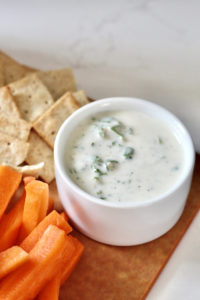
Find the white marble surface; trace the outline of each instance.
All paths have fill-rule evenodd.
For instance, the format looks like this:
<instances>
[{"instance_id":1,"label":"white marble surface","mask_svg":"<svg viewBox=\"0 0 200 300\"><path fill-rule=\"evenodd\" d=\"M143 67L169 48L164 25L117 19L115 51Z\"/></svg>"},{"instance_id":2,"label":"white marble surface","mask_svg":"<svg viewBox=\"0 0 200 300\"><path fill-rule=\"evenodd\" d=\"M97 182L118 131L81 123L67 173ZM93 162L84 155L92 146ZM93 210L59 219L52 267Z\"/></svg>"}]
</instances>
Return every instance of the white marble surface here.
<instances>
[{"instance_id":1,"label":"white marble surface","mask_svg":"<svg viewBox=\"0 0 200 300\"><path fill-rule=\"evenodd\" d=\"M164 106L177 114L189 129L195 143L196 148L200 153L200 18L200 0L195 0L105 0L99 1L91 0L57 1L45 0L25 1L0 0L0 48L22 62L40 68L45 69L69 66L74 69L79 87L84 88L90 97L97 98L112 96L135 96L151 100ZM148 300L164 299L177 300L200 299L200 289L199 285L200 271L200 215L198 215L148 296Z\"/></svg>"}]
</instances>

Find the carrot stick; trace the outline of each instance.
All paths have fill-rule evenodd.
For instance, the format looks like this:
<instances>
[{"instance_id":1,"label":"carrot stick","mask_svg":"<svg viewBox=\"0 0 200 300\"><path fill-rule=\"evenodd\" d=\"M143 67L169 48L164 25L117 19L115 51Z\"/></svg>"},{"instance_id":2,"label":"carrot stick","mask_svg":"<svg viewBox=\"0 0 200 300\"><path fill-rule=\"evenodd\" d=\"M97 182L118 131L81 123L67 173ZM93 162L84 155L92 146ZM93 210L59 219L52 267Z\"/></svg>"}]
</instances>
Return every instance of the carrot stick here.
<instances>
[{"instance_id":1,"label":"carrot stick","mask_svg":"<svg viewBox=\"0 0 200 300\"><path fill-rule=\"evenodd\" d=\"M4 214L0 221L0 251L6 250L8 248L16 244L17 239L20 227L22 223L23 212L24 208L25 196L25 192L24 194L21 198L10 211L8 214Z\"/></svg>"},{"instance_id":2,"label":"carrot stick","mask_svg":"<svg viewBox=\"0 0 200 300\"><path fill-rule=\"evenodd\" d=\"M3 279L0 283L0 299L9 300L18 300L33 299L37 296L40 291L51 279L57 275L62 265L67 263L70 259L72 255L74 250L74 246L68 236L66 236L65 232L53 225L50 225L42 237L31 251L29 254L29 260L24 264L16 270Z\"/></svg>"},{"instance_id":3,"label":"carrot stick","mask_svg":"<svg viewBox=\"0 0 200 300\"><path fill-rule=\"evenodd\" d=\"M62 213L61 211L61 215L66 219L64 220L69 221L69 218L67 214L63 211Z\"/></svg>"},{"instance_id":4,"label":"carrot stick","mask_svg":"<svg viewBox=\"0 0 200 300\"><path fill-rule=\"evenodd\" d=\"M41 181L35 180L33 180L25 186L26 194L24 209L22 225L20 231L19 238L19 242L21 242L37 225L45 216L47 211L49 193L48 186L47 184Z\"/></svg>"},{"instance_id":5,"label":"carrot stick","mask_svg":"<svg viewBox=\"0 0 200 300\"><path fill-rule=\"evenodd\" d=\"M25 251L30 252L32 249L42 236L43 234L50 224L55 225L61 229L63 229L66 233L67 234L72 231L72 228L71 227L59 213L54 210L41 221L34 229L23 241L20 245Z\"/></svg>"},{"instance_id":6,"label":"carrot stick","mask_svg":"<svg viewBox=\"0 0 200 300\"><path fill-rule=\"evenodd\" d=\"M59 276L55 277L45 285L45 286L39 294L36 300L58 300L59 298L60 280Z\"/></svg>"},{"instance_id":7,"label":"carrot stick","mask_svg":"<svg viewBox=\"0 0 200 300\"><path fill-rule=\"evenodd\" d=\"M73 270L74 270L82 255L84 248L82 244L75 238L71 236L69 236L69 237L73 243L75 247L75 250L71 259L66 265L63 265L63 267L61 271L61 285L66 281L71 274Z\"/></svg>"},{"instance_id":8,"label":"carrot stick","mask_svg":"<svg viewBox=\"0 0 200 300\"><path fill-rule=\"evenodd\" d=\"M0 253L0 279L1 279L16 269L21 265L27 261L29 257L28 253L26 252L21 248L17 246L14 246Z\"/></svg>"},{"instance_id":9,"label":"carrot stick","mask_svg":"<svg viewBox=\"0 0 200 300\"><path fill-rule=\"evenodd\" d=\"M11 168L4 166L1 165L0 168L0 218L1 218L6 209L9 202L12 197L17 189L21 181L22 176L23 175L19 173Z\"/></svg>"},{"instance_id":10,"label":"carrot stick","mask_svg":"<svg viewBox=\"0 0 200 300\"><path fill-rule=\"evenodd\" d=\"M32 181L35 180L35 177L31 176L27 176L23 178L23 181L25 186Z\"/></svg>"},{"instance_id":11,"label":"carrot stick","mask_svg":"<svg viewBox=\"0 0 200 300\"><path fill-rule=\"evenodd\" d=\"M83 245L75 238L71 236L68 236L70 240L71 240L75 247L75 249L71 258L67 263L62 265L60 272L56 277L46 284L39 294L37 299L35 300L47 300L45 299L52 300L57 300L59 296L59 291L60 285L62 285L68 278L69 277L79 261L84 249Z\"/></svg>"}]
</instances>

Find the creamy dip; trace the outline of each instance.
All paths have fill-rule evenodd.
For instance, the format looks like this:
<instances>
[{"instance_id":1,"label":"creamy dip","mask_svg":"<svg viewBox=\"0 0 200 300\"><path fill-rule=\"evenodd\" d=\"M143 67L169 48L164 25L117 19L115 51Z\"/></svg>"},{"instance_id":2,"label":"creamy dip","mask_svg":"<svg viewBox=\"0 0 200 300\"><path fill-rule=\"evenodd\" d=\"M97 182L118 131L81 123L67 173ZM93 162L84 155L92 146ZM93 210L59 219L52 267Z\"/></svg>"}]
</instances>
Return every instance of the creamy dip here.
<instances>
[{"instance_id":1,"label":"creamy dip","mask_svg":"<svg viewBox=\"0 0 200 300\"><path fill-rule=\"evenodd\" d=\"M67 171L73 181L82 189L88 193L105 201L123 202L144 201L154 198L167 191L176 183L180 176L183 166L183 150L175 135L168 128L163 122L153 118L143 113L132 111L112 111L95 115L85 120L74 130L66 147L66 161Z\"/></svg>"}]
</instances>

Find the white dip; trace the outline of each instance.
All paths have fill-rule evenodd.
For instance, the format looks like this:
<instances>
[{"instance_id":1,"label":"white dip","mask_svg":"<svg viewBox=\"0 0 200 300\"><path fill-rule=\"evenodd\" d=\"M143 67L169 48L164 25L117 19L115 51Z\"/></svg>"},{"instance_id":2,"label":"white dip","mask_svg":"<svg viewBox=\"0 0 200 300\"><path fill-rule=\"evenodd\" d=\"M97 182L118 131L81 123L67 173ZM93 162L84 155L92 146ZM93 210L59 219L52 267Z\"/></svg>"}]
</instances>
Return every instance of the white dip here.
<instances>
[{"instance_id":1,"label":"white dip","mask_svg":"<svg viewBox=\"0 0 200 300\"><path fill-rule=\"evenodd\" d=\"M86 192L105 201L125 202L140 201L145 201L156 197L170 189L177 181L180 176L183 166L184 161L182 148L179 142L175 136L163 122L155 119L142 113L131 111L115 111L111 112L105 112L94 116L81 123L72 134L69 142L66 147L66 160L67 172L75 183Z\"/></svg>"}]
</instances>

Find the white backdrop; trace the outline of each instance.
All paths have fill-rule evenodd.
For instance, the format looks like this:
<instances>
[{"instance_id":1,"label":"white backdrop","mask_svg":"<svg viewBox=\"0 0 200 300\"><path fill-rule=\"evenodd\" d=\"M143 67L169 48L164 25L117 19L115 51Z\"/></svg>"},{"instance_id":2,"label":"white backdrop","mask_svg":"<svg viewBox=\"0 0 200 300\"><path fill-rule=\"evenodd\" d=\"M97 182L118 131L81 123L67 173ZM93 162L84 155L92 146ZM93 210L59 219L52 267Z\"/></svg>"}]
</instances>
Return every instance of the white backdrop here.
<instances>
[{"instance_id":1,"label":"white backdrop","mask_svg":"<svg viewBox=\"0 0 200 300\"><path fill-rule=\"evenodd\" d=\"M97 99L110 96L135 96L151 100L164 106L177 114L189 129L195 143L196 149L200 152L200 49L200 1L196 0L121 0L99 1L85 0L57 1L45 0L25 1L0 0L0 48L23 63L42 69L56 68L70 66L74 70L79 88L84 88L89 96ZM176 251L154 286L148 297L149 300L167 300L200 299L199 279L200 275L200 219L198 215Z\"/></svg>"}]
</instances>

